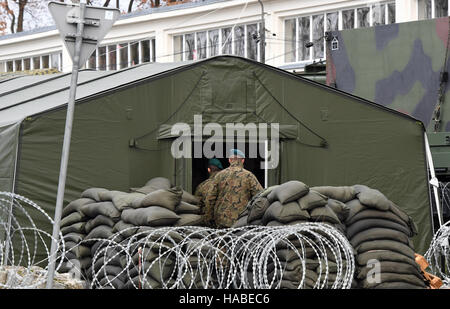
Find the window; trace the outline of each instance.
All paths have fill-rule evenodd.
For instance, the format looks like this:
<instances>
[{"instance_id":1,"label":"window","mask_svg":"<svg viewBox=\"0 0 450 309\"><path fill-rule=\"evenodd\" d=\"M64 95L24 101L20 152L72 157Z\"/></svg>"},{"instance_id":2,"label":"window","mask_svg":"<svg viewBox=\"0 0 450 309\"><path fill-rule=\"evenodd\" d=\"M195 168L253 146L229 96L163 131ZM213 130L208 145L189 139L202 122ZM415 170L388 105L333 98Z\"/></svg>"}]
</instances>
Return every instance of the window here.
<instances>
[{"instance_id":1,"label":"window","mask_svg":"<svg viewBox=\"0 0 450 309\"><path fill-rule=\"evenodd\" d=\"M96 51L94 51L92 55L90 57L88 61L88 66L86 66L90 69L95 69L97 68L96 63Z\"/></svg>"},{"instance_id":2,"label":"window","mask_svg":"<svg viewBox=\"0 0 450 309\"><path fill-rule=\"evenodd\" d=\"M194 59L195 45L195 34L186 34L185 37L185 59L188 60L192 60Z\"/></svg>"},{"instance_id":3,"label":"window","mask_svg":"<svg viewBox=\"0 0 450 309\"><path fill-rule=\"evenodd\" d=\"M385 20L386 11L385 7L386 8L385 4L376 4L373 6L372 13L372 24L373 26L386 24L386 18Z\"/></svg>"},{"instance_id":4,"label":"window","mask_svg":"<svg viewBox=\"0 0 450 309\"><path fill-rule=\"evenodd\" d=\"M437 18L442 17L449 16L449 0L419 0L418 3L418 15L419 19L424 19Z\"/></svg>"},{"instance_id":5,"label":"window","mask_svg":"<svg viewBox=\"0 0 450 309\"><path fill-rule=\"evenodd\" d=\"M107 67L106 60L107 55L106 50L106 46L100 46L98 49L98 69L101 70L106 70Z\"/></svg>"},{"instance_id":6,"label":"window","mask_svg":"<svg viewBox=\"0 0 450 309\"><path fill-rule=\"evenodd\" d=\"M342 27L344 30L347 29L353 29L355 26L355 10L351 9L353 10L346 10L342 11Z\"/></svg>"},{"instance_id":7,"label":"window","mask_svg":"<svg viewBox=\"0 0 450 309\"><path fill-rule=\"evenodd\" d=\"M143 63L150 62L151 58L150 57L150 42L149 40L145 40L140 42L141 44L141 55L142 61Z\"/></svg>"},{"instance_id":8,"label":"window","mask_svg":"<svg viewBox=\"0 0 450 309\"><path fill-rule=\"evenodd\" d=\"M222 41L223 43L221 44L223 48L222 49L222 54L232 54L232 47L231 43L232 41L232 37L231 28L223 28L222 31Z\"/></svg>"},{"instance_id":9,"label":"window","mask_svg":"<svg viewBox=\"0 0 450 309\"><path fill-rule=\"evenodd\" d=\"M180 36L175 36L174 39L174 61L182 61L183 59L183 37L182 35Z\"/></svg>"},{"instance_id":10,"label":"window","mask_svg":"<svg viewBox=\"0 0 450 309\"><path fill-rule=\"evenodd\" d=\"M51 68L58 69L59 71L59 54L57 53L53 53L55 54L51 54ZM25 65L26 67L26 64Z\"/></svg>"},{"instance_id":11,"label":"window","mask_svg":"<svg viewBox=\"0 0 450 309\"><path fill-rule=\"evenodd\" d=\"M49 55L46 55L42 56L42 67L43 69L47 69L50 68L50 61L49 57L50 59Z\"/></svg>"},{"instance_id":12,"label":"window","mask_svg":"<svg viewBox=\"0 0 450 309\"><path fill-rule=\"evenodd\" d=\"M2 73L6 72L6 63L4 62L0 62L0 73Z\"/></svg>"},{"instance_id":13,"label":"window","mask_svg":"<svg viewBox=\"0 0 450 309\"><path fill-rule=\"evenodd\" d=\"M32 59L33 65L33 69L40 69L40 57L33 57L33 61Z\"/></svg>"},{"instance_id":14,"label":"window","mask_svg":"<svg viewBox=\"0 0 450 309\"><path fill-rule=\"evenodd\" d=\"M339 14L338 12L334 12L332 13L328 13L327 16L327 31L337 31L339 27Z\"/></svg>"},{"instance_id":15,"label":"window","mask_svg":"<svg viewBox=\"0 0 450 309\"><path fill-rule=\"evenodd\" d=\"M299 19L299 60L309 60L310 56L310 49L305 46L310 40L310 18L308 17L303 17Z\"/></svg>"},{"instance_id":16,"label":"window","mask_svg":"<svg viewBox=\"0 0 450 309\"><path fill-rule=\"evenodd\" d=\"M435 16L436 18L441 17L448 16L448 0L434 0Z\"/></svg>"},{"instance_id":17,"label":"window","mask_svg":"<svg viewBox=\"0 0 450 309\"><path fill-rule=\"evenodd\" d=\"M13 72L14 68L14 66L13 61L8 61L6 65L6 71L9 72Z\"/></svg>"},{"instance_id":18,"label":"window","mask_svg":"<svg viewBox=\"0 0 450 309\"><path fill-rule=\"evenodd\" d=\"M181 61L201 59L208 57L212 57L221 54L232 54L256 60L259 58L259 24L252 24L236 25L232 28L226 27L218 29L214 29L192 33L187 33L183 35L177 35L173 37L173 41L174 61Z\"/></svg>"},{"instance_id":19,"label":"window","mask_svg":"<svg viewBox=\"0 0 450 309\"><path fill-rule=\"evenodd\" d=\"M285 62L293 62L295 61L296 41L296 24L295 26L296 20L294 19L287 19L289 20L285 20Z\"/></svg>"},{"instance_id":20,"label":"window","mask_svg":"<svg viewBox=\"0 0 450 309\"><path fill-rule=\"evenodd\" d=\"M320 15L313 16L312 20L313 22L313 26L312 39L314 43L313 49L314 49L314 59L323 58L324 52L324 15L322 14Z\"/></svg>"},{"instance_id":21,"label":"window","mask_svg":"<svg viewBox=\"0 0 450 309\"><path fill-rule=\"evenodd\" d=\"M247 58L255 60L259 59L258 58L258 48L256 39L258 38L258 28L257 24L250 24L252 25L247 25Z\"/></svg>"},{"instance_id":22,"label":"window","mask_svg":"<svg viewBox=\"0 0 450 309\"><path fill-rule=\"evenodd\" d=\"M357 18L358 22L357 23L357 27L360 28L369 27L370 25L370 17L369 12L370 14L370 9L369 7L365 7L363 8L358 8L357 11Z\"/></svg>"},{"instance_id":23,"label":"window","mask_svg":"<svg viewBox=\"0 0 450 309\"><path fill-rule=\"evenodd\" d=\"M19 60L15 60L15 71L22 71L22 61L20 58Z\"/></svg>"},{"instance_id":24,"label":"window","mask_svg":"<svg viewBox=\"0 0 450 309\"><path fill-rule=\"evenodd\" d=\"M207 57L207 41L206 32L200 32L196 33L196 47L197 59L203 59Z\"/></svg>"},{"instance_id":25,"label":"window","mask_svg":"<svg viewBox=\"0 0 450 309\"><path fill-rule=\"evenodd\" d=\"M240 56L244 57L245 55L245 37L244 26L236 26L234 29L234 54Z\"/></svg>"},{"instance_id":26,"label":"window","mask_svg":"<svg viewBox=\"0 0 450 309\"><path fill-rule=\"evenodd\" d=\"M135 43L130 44L130 66L132 66L136 65L140 63L139 54L139 42L135 42Z\"/></svg>"},{"instance_id":27,"label":"window","mask_svg":"<svg viewBox=\"0 0 450 309\"><path fill-rule=\"evenodd\" d=\"M208 37L209 51L209 55L207 56L211 57L214 56L219 55L219 30L218 29L214 30L208 31Z\"/></svg>"},{"instance_id":28,"label":"window","mask_svg":"<svg viewBox=\"0 0 450 309\"><path fill-rule=\"evenodd\" d=\"M320 13L307 16L300 16L296 18L289 18L284 21L284 36L285 62L308 61L325 58L325 32L382 25L395 23L395 1L381 1L359 7L348 8L338 11L333 11ZM307 43L314 43L309 48L305 47Z\"/></svg>"},{"instance_id":29,"label":"window","mask_svg":"<svg viewBox=\"0 0 450 309\"><path fill-rule=\"evenodd\" d=\"M119 54L119 68L122 69L128 67L128 43L118 44Z\"/></svg>"},{"instance_id":30,"label":"window","mask_svg":"<svg viewBox=\"0 0 450 309\"><path fill-rule=\"evenodd\" d=\"M107 47L108 51L107 59L108 63L108 70L116 70L117 68L117 58L116 45L110 45Z\"/></svg>"}]
</instances>

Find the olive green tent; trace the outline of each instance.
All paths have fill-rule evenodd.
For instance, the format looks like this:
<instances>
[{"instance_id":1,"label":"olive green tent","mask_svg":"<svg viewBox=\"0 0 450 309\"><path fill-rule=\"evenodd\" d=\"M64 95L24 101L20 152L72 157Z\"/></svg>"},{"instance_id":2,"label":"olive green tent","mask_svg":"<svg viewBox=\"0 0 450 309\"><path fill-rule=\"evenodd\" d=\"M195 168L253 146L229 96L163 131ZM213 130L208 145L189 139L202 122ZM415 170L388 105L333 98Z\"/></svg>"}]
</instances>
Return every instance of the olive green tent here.
<instances>
[{"instance_id":1,"label":"olive green tent","mask_svg":"<svg viewBox=\"0 0 450 309\"><path fill-rule=\"evenodd\" d=\"M172 125L181 122L192 124L194 115L202 115L204 123L278 123L280 127L280 164L268 173L268 186L297 178L310 186L363 184L379 190L413 217L419 228L419 235L414 239L417 251L423 253L431 240L430 204L423 124L414 118L276 68L246 59L232 56L221 56L190 63L146 64L118 71L102 72L85 70L80 73L64 204L79 197L85 188L98 187L126 191L131 187L140 187L151 177L164 176L188 190L192 190L193 164L191 159L174 159L170 152L174 137L167 129ZM70 75L57 74L52 76L20 77L0 82L0 191L13 191L34 201L53 216L56 196ZM51 233L51 226L44 227Z\"/></svg>"}]
</instances>

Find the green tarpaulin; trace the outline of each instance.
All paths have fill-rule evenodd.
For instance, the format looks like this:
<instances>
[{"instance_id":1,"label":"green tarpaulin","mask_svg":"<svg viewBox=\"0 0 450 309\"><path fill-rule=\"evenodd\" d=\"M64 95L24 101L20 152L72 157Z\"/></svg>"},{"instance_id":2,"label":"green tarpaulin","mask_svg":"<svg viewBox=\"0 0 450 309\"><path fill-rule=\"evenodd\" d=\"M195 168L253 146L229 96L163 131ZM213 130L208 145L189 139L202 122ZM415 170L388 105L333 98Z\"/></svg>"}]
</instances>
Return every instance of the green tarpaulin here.
<instances>
[{"instance_id":1,"label":"green tarpaulin","mask_svg":"<svg viewBox=\"0 0 450 309\"><path fill-rule=\"evenodd\" d=\"M112 190L126 191L131 187L139 187L152 177L165 176L175 184L181 184L188 190L192 190L192 162L188 159L173 159L170 150L173 140L167 127L181 121L192 125L194 115L202 115L204 123L280 123L280 165L269 173L269 185L294 179L300 180L311 186L329 185L336 186L363 184L379 190L415 219L420 233L415 239L417 252L424 253L432 237L427 170L424 147L424 125L418 120L367 101L266 65L238 57L222 56L188 64L149 64L114 72L81 72L73 130L65 198L65 204L79 197L82 191L90 187L103 187ZM41 93L33 100L18 101L6 108L0 93L0 116L16 117L21 124L20 132L11 143L0 133L0 144L9 146L0 155L14 153L14 148L19 146L15 191L34 201L53 216L56 196L66 108L68 86L56 77L44 83L51 91ZM0 171L12 171L14 159L1 159ZM11 175L7 174L0 190L11 190ZM38 86L32 84L22 90L28 93ZM60 75L59 79L68 79L67 75ZM57 83L58 89L47 83Z\"/></svg>"}]
</instances>

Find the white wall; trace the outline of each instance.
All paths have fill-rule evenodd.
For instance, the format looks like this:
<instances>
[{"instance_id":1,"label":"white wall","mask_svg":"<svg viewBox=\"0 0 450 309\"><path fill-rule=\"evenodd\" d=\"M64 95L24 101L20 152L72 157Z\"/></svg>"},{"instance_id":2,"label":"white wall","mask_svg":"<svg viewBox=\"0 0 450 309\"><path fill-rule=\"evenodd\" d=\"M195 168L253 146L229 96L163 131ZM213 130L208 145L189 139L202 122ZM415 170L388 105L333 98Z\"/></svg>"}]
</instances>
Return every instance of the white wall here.
<instances>
[{"instance_id":1,"label":"white wall","mask_svg":"<svg viewBox=\"0 0 450 309\"><path fill-rule=\"evenodd\" d=\"M150 37L156 37L156 62L168 62L173 61L173 35L231 25L238 23L259 22L261 15L261 9L257 0L234 0L189 8L138 16L117 21L101 44L106 44L137 40ZM266 59L268 64L276 66L284 65L284 19L290 17L340 9L350 7L361 6L379 1L367 0L264 0L267 35ZM0 61L20 57L63 49L62 43L56 30L30 35L10 39L0 40ZM396 0L396 18L398 22L417 20L417 0ZM63 55L63 71L71 71L71 62L69 54L64 48Z\"/></svg>"}]
</instances>

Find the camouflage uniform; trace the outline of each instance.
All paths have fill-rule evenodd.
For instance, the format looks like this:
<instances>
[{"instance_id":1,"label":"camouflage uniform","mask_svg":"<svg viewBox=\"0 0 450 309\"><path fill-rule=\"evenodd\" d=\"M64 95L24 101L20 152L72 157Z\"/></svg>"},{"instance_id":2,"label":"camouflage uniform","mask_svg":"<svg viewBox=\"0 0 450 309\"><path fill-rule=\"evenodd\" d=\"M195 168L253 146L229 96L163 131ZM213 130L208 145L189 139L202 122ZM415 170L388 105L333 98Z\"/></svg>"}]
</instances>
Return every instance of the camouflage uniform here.
<instances>
[{"instance_id":1,"label":"camouflage uniform","mask_svg":"<svg viewBox=\"0 0 450 309\"><path fill-rule=\"evenodd\" d=\"M214 221L215 227L220 228L226 228L232 226L253 196L263 189L255 176L249 171L244 169L242 163L238 161L233 161L230 166L224 170L219 172L214 178L213 185L206 198L205 205L206 212L205 215L205 220L207 224Z\"/></svg>"},{"instance_id":2,"label":"camouflage uniform","mask_svg":"<svg viewBox=\"0 0 450 309\"><path fill-rule=\"evenodd\" d=\"M194 195L200 199L200 205L202 209L202 213L206 212L204 207L205 205L205 200L208 192L212 190L213 184L213 180L219 171L215 171L210 174L209 178L204 181L197 186L196 190Z\"/></svg>"}]
</instances>

